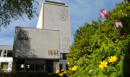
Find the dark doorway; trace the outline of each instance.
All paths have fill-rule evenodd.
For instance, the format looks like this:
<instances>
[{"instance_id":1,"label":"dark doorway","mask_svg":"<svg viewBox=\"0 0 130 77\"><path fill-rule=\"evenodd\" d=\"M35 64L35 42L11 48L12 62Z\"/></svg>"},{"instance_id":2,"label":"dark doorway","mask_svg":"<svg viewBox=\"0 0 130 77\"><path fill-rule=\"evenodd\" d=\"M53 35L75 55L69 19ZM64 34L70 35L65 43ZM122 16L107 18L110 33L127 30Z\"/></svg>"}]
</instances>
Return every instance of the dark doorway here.
<instances>
[{"instance_id":1,"label":"dark doorway","mask_svg":"<svg viewBox=\"0 0 130 77\"><path fill-rule=\"evenodd\" d=\"M16 70L24 70L24 60L18 59L16 62Z\"/></svg>"},{"instance_id":2,"label":"dark doorway","mask_svg":"<svg viewBox=\"0 0 130 77\"><path fill-rule=\"evenodd\" d=\"M47 60L46 63L46 69L49 73L53 73L53 61L51 60Z\"/></svg>"}]
</instances>

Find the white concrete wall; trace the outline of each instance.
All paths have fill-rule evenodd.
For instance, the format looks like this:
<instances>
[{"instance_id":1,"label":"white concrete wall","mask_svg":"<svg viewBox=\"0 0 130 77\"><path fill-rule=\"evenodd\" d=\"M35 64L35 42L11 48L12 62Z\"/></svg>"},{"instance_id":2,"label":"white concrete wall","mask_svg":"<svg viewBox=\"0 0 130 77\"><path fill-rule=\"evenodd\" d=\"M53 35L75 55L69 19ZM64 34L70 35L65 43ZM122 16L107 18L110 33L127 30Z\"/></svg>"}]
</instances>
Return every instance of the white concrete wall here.
<instances>
[{"instance_id":1,"label":"white concrete wall","mask_svg":"<svg viewBox=\"0 0 130 77\"><path fill-rule=\"evenodd\" d=\"M53 3L44 2L44 6L43 10L44 8L43 17L43 29L49 29L56 30L60 30L60 53L68 53L69 45L72 45L71 36L71 31L70 16L70 11L69 6L64 5L60 5Z\"/></svg>"},{"instance_id":2,"label":"white concrete wall","mask_svg":"<svg viewBox=\"0 0 130 77\"><path fill-rule=\"evenodd\" d=\"M12 71L12 66L13 58L11 57L5 57L7 58L3 57L0 57L0 65L2 61L3 62L7 62L8 64L8 69L7 70L3 70L3 71L7 71L8 72Z\"/></svg>"}]
</instances>

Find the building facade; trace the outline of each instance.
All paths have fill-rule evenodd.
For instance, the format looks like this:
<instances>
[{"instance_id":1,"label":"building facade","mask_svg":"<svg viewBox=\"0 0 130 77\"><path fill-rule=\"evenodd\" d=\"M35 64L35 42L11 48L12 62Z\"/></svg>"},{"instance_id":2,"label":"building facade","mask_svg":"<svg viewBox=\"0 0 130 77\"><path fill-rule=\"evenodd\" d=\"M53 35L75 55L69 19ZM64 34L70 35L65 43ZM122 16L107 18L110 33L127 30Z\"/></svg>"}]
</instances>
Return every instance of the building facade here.
<instances>
[{"instance_id":1,"label":"building facade","mask_svg":"<svg viewBox=\"0 0 130 77\"><path fill-rule=\"evenodd\" d=\"M42 3L42 4L38 20L36 28L17 27L15 29L15 33L13 47L13 51L12 68L11 70L18 70L33 71L37 71L46 70L46 71L55 73L57 69L58 70L63 68L66 70L68 70L67 62L67 58L66 56L69 51L68 52L69 47L72 43L71 38L71 34L70 15L70 11L69 6L66 6L65 3L62 3L50 1L45 0L47 1L43 2ZM0 48L1 50L1 46Z\"/></svg>"},{"instance_id":2,"label":"building facade","mask_svg":"<svg viewBox=\"0 0 130 77\"><path fill-rule=\"evenodd\" d=\"M44 2L43 1L42 5L38 21L37 26L36 28L43 29L49 29L56 30L60 30L60 59L59 61L60 65L60 69L64 68L67 69L67 66L66 55L68 52L69 46L72 45L71 36L71 30L70 15L70 10L69 6L66 6L65 3L60 3L48 1Z\"/></svg>"},{"instance_id":3,"label":"building facade","mask_svg":"<svg viewBox=\"0 0 130 77\"><path fill-rule=\"evenodd\" d=\"M13 46L10 46L0 45L0 62L1 70L7 72L13 71L12 70L12 65L13 59L12 55L13 51Z\"/></svg>"}]
</instances>

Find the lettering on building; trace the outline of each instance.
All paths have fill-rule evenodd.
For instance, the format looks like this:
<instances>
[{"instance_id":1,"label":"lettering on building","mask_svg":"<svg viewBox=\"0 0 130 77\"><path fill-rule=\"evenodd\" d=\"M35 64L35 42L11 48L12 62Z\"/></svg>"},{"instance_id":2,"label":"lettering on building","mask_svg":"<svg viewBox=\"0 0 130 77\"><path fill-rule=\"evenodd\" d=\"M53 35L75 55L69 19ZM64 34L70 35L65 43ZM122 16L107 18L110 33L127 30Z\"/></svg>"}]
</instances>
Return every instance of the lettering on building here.
<instances>
[{"instance_id":1,"label":"lettering on building","mask_svg":"<svg viewBox=\"0 0 130 77\"><path fill-rule=\"evenodd\" d=\"M48 50L48 55L51 55L58 56L58 50Z\"/></svg>"}]
</instances>

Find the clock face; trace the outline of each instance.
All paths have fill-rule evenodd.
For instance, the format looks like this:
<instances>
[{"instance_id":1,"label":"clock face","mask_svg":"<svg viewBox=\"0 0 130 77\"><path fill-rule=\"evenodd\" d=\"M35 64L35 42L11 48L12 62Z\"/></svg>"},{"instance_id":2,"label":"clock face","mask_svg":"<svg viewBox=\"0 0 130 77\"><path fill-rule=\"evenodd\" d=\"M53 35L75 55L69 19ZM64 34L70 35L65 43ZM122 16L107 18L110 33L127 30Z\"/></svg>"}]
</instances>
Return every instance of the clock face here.
<instances>
[{"instance_id":1,"label":"clock face","mask_svg":"<svg viewBox=\"0 0 130 77\"><path fill-rule=\"evenodd\" d=\"M63 21L65 21L67 19L65 15L60 15L60 19Z\"/></svg>"}]
</instances>

